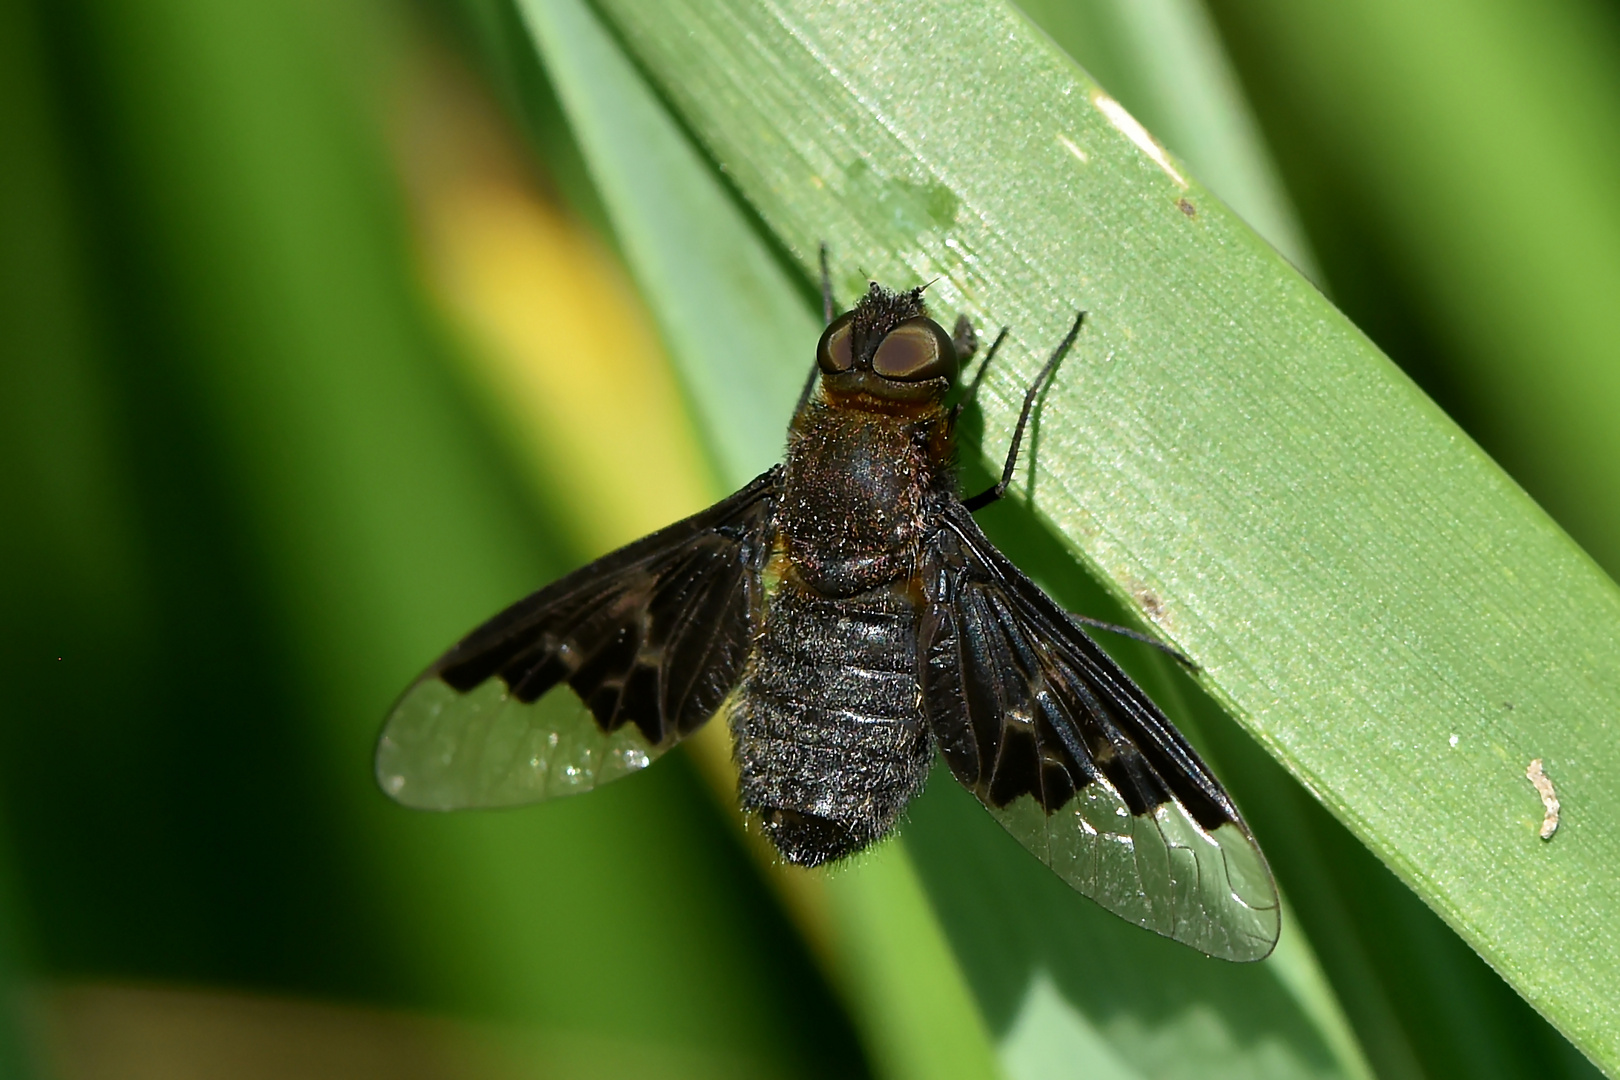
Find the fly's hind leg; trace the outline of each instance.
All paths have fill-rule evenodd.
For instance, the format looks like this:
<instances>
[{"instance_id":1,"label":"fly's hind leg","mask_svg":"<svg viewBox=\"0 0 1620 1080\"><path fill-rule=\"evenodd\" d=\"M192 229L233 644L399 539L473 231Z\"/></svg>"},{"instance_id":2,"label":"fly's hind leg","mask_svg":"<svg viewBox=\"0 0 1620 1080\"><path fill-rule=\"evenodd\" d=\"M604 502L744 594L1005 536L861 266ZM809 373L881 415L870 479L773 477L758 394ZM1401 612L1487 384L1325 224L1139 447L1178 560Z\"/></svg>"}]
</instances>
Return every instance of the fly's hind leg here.
<instances>
[{"instance_id":1,"label":"fly's hind leg","mask_svg":"<svg viewBox=\"0 0 1620 1080\"><path fill-rule=\"evenodd\" d=\"M1129 638L1153 647L1171 657L1191 672L1197 673L1200 669L1190 658L1173 647L1148 635L1126 627L1067 611L1069 618L1083 625Z\"/></svg>"}]
</instances>

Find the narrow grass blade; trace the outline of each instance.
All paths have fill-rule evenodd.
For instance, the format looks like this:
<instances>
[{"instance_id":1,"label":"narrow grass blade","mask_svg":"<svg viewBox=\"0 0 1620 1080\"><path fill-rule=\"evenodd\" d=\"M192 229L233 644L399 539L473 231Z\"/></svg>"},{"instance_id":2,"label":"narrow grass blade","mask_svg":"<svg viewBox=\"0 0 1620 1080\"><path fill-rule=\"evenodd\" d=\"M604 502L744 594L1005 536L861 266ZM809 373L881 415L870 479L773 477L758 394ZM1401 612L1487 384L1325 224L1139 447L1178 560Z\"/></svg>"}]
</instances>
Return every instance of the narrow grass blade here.
<instances>
[{"instance_id":1,"label":"narrow grass blade","mask_svg":"<svg viewBox=\"0 0 1620 1080\"><path fill-rule=\"evenodd\" d=\"M1563 0L1527 7L1510 0L1443 0L1322 6L1213 0L1210 5L1240 57L1246 81L1320 243L1334 291L1372 334L1434 390L1484 446L1614 576L1620 570L1620 459L1620 364L1615 363L1620 331L1620 160L1620 28L1613 5Z\"/></svg>"},{"instance_id":2,"label":"narrow grass blade","mask_svg":"<svg viewBox=\"0 0 1620 1080\"><path fill-rule=\"evenodd\" d=\"M520 0L633 275L649 300L728 490L739 486L778 460L795 397L810 365L790 346L818 331L799 291L801 284L738 212L733 195L713 177L700 152L679 131L586 4L576 0Z\"/></svg>"},{"instance_id":3,"label":"narrow grass blade","mask_svg":"<svg viewBox=\"0 0 1620 1080\"><path fill-rule=\"evenodd\" d=\"M1284 773L1252 750L1199 692L1149 671L1156 695L1184 698L1200 716L1203 729L1221 744L1216 760L1256 829L1376 1071L1387 1080L1424 1075L1490 1077L1543 1075L1567 1061L1576 1075L1590 1075L1590 1066L1459 939ZM1022 2L1018 5L1228 204L1315 281L1314 259L1299 249L1302 234L1205 7L1199 0ZM1349 114L1309 93L1332 97L1313 63L1304 93L1260 91L1269 114L1312 110L1346 119ZM1318 151L1331 142L1330 158L1355 158L1359 171L1383 181L1395 169L1367 166L1374 153L1351 154L1346 131L1328 137L1316 123L1276 132L1281 139L1308 129ZM1315 228L1357 206L1357 199L1325 199L1319 185L1296 175L1315 212ZM1259 23L1279 38L1301 27L1292 17L1264 20L1246 8L1244 23ZM1385 344L1408 372L1426 363L1398 337ZM1370 304L1358 279L1341 296L1365 314ZM1330 224L1335 287L1342 283L1346 245L1334 242ZM1373 324L1382 343L1389 311L1401 307L1387 296L1372 305L1385 315ZM1268 76L1282 77L1288 49L1260 55L1273 61ZM1378 275L1378 289L1387 292L1412 282L1395 275ZM1516 274L1505 260L1482 260L1474 269ZM1487 78L1499 65L1477 56L1472 71ZM1098 597L1069 602L1072 610L1100 611ZM1464 418L1471 431L1480 432L1477 413ZM1460 74L1454 62L1442 77L1453 81ZM1360 246L1378 248L1378 241L1358 235ZM1493 174L1475 169L1474 176L1489 183ZM1604 468L1601 462L1582 461L1578 467ZM1444 98L1424 93L1428 107ZM1431 227L1445 217L1424 217ZM1258 59L1249 41L1250 66ZM1344 48L1341 35L1330 48Z\"/></svg>"}]
</instances>

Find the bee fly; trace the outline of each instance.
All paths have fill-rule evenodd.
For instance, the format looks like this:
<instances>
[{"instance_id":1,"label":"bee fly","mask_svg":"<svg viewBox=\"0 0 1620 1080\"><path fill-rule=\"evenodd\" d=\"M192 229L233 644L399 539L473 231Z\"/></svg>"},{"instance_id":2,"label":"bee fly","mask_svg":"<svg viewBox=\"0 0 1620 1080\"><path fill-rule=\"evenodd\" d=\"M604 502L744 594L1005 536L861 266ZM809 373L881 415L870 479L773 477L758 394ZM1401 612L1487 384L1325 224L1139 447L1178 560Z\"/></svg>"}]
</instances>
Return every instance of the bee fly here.
<instances>
[{"instance_id":1,"label":"bee fly","mask_svg":"<svg viewBox=\"0 0 1620 1080\"><path fill-rule=\"evenodd\" d=\"M787 459L720 503L576 570L492 618L434 662L393 707L376 751L379 784L401 804L429 809L506 806L580 792L642 768L722 710L733 732L741 802L787 861L809 867L856 853L888 834L924 782L937 746L952 772L1013 836L1076 890L1132 922L1221 958L1253 961L1269 954L1279 934L1278 898L1264 859L1228 795L1167 718L1076 622L988 542L971 515L1006 491L1036 394L1078 335L1083 312L1028 391L999 484L975 498L959 499L953 465L953 426L1007 332L1003 329L956 407L945 403L977 341L965 316L951 336L927 315L920 288L894 293L874 283L851 311L836 317L822 257L827 325L788 436Z\"/></svg>"}]
</instances>

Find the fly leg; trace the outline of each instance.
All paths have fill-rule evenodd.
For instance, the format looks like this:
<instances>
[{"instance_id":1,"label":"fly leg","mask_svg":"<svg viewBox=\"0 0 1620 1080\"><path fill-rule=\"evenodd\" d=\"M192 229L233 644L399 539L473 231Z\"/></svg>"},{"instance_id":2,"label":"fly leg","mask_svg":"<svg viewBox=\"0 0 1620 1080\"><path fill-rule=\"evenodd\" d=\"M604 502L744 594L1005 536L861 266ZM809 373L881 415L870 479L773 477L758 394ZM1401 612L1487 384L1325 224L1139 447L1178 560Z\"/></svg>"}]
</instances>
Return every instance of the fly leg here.
<instances>
[{"instance_id":1,"label":"fly leg","mask_svg":"<svg viewBox=\"0 0 1620 1080\"><path fill-rule=\"evenodd\" d=\"M820 281L823 304L824 325L829 324L833 321L837 312L831 284L827 245L824 241L819 247ZM795 416L804 407L814 389L819 369L817 363L812 361L809 374L799 397L795 412Z\"/></svg>"},{"instance_id":2,"label":"fly leg","mask_svg":"<svg viewBox=\"0 0 1620 1080\"><path fill-rule=\"evenodd\" d=\"M828 248L825 242L821 242L819 249L820 283L823 303L824 325L832 323L837 313L837 309L832 290L829 265Z\"/></svg>"},{"instance_id":3,"label":"fly leg","mask_svg":"<svg viewBox=\"0 0 1620 1080\"><path fill-rule=\"evenodd\" d=\"M1071 612L1067 612L1069 618L1086 626L1123 636L1151 646L1170 656L1190 671L1195 672L1200 670L1192 660L1175 648L1150 636L1133 629Z\"/></svg>"},{"instance_id":4,"label":"fly leg","mask_svg":"<svg viewBox=\"0 0 1620 1080\"><path fill-rule=\"evenodd\" d=\"M1012 480L1023 436L1038 395L1078 336L1086 313L1081 311L1067 334L1052 354L1026 392L1021 412L1013 435L1000 480L991 488L962 502L971 513L1003 497ZM977 374L964 401L969 400L976 390L991 357L987 356L985 363ZM995 344L999 346L1004 331Z\"/></svg>"},{"instance_id":5,"label":"fly leg","mask_svg":"<svg viewBox=\"0 0 1620 1080\"><path fill-rule=\"evenodd\" d=\"M992 359L1007 337L1010 328L1003 326L994 340L974 376L966 392L953 408L949 420L949 425L952 431L960 415L973 400ZM961 345L957 345L960 362L965 363L977 349L977 337L966 317L962 316L958 321L952 343L962 340L969 348L965 354Z\"/></svg>"},{"instance_id":6,"label":"fly leg","mask_svg":"<svg viewBox=\"0 0 1620 1080\"><path fill-rule=\"evenodd\" d=\"M1031 416L1036 398L1078 336L1086 312L1078 312L1074 324L1027 390L1019 419L999 482L993 488L963 501L963 505L971 512L1001 498L1010 484L1014 471L1024 431ZM1197 666L1180 651L1150 636L1130 628L1069 612L1069 618L1083 625L1119 635L1147 644L1169 655L1191 671L1198 671ZM1005 326L997 336L962 400L952 412L952 423L975 395L991 360L1008 334ZM959 320L957 330L961 333L964 320Z\"/></svg>"},{"instance_id":7,"label":"fly leg","mask_svg":"<svg viewBox=\"0 0 1620 1080\"><path fill-rule=\"evenodd\" d=\"M965 314L960 314L953 329L951 341L959 365L966 365L978 351L979 340L971 319Z\"/></svg>"}]
</instances>

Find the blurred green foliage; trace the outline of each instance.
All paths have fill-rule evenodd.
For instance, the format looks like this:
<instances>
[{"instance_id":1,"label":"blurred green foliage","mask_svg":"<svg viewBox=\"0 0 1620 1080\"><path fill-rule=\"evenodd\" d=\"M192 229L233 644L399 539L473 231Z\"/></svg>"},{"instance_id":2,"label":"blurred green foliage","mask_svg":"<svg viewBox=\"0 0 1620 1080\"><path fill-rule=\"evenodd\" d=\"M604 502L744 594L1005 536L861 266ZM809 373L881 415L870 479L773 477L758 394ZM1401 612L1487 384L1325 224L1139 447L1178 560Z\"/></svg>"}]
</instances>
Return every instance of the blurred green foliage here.
<instances>
[{"instance_id":1,"label":"blurred green foliage","mask_svg":"<svg viewBox=\"0 0 1620 1080\"><path fill-rule=\"evenodd\" d=\"M588 803L562 803L546 814L428 817L400 812L374 789L369 761L380 714L418 668L471 623L581 559L560 545L455 379L448 339L422 301L377 114L353 74L387 24L346 25L317 5L172 3L8 6L3 209L4 565L6 722L0 730L0 780L33 971L56 978L137 979L242 987L496 1017L559 1031L579 1042L695 1048L704 1075L803 1075L861 1071L850 1030L716 808L680 760Z\"/></svg>"},{"instance_id":2,"label":"blurred green foliage","mask_svg":"<svg viewBox=\"0 0 1620 1080\"><path fill-rule=\"evenodd\" d=\"M376 91L424 13L259 0L229 5L72 1L0 7L0 673L8 689L0 732L1 979L21 968L30 979L155 980L389 1005L538 1026L598 1052L595 1075L611 1075L616 1047L666 1048L668 1075L855 1075L867 1068L848 998L829 986L718 810L679 754L637 781L535 812L433 818L399 812L371 789L370 744L389 698L454 635L516 596L595 553L570 549L564 519L591 511L529 487L459 374L458 343L421 291ZM1179 98L1154 30L1101 2L1025 7L1177 151L1217 189L1302 266L1613 572L1620 563L1620 473L1610 415L1620 401L1619 296L1620 43L1603 11L1568 0L1531 12L1506 4L1362 5L1352 14L1212 0L1210 11L1164 4L1181 48L1230 46L1235 75L1216 108L1253 107L1203 150L1210 100ZM1181 694L1263 835L1272 819L1308 936L1369 1062L1380 1077L1586 1075L1592 1069L1295 782L1187 683L1136 658L1167 694ZM938 784L916 812L914 846L970 853L995 881L1103 957L1092 970L1049 973L1107 1014L1111 997L1195 984L1205 963L1188 953L1147 960L1090 933L1077 913L952 791ZM427 27L464 47L529 133L550 183L610 242L623 245L514 8L493 0L428 11ZM1075 607L1106 615L1109 603L1032 515L1009 506L988 527ZM999 1033L1018 1004L1025 922L957 958L976 987L1009 983L986 1012ZM959 881L926 881L946 926L996 919ZM24 1056L0 1026L0 1065Z\"/></svg>"},{"instance_id":3,"label":"blurred green foliage","mask_svg":"<svg viewBox=\"0 0 1620 1080\"><path fill-rule=\"evenodd\" d=\"M1580 0L1534 7L1503 0L1441 0L1415 5L1379 1L1336 8L1213 0L1211 6L1267 129L1337 301L1514 475L1609 572L1620 572L1620 433L1611 419L1620 396L1620 200L1620 12L1611 4Z\"/></svg>"}]
</instances>

